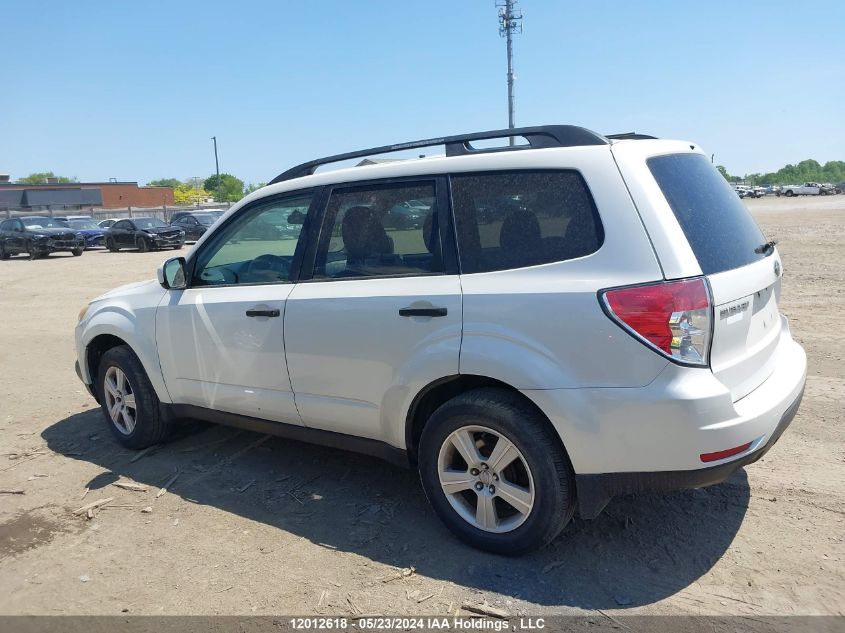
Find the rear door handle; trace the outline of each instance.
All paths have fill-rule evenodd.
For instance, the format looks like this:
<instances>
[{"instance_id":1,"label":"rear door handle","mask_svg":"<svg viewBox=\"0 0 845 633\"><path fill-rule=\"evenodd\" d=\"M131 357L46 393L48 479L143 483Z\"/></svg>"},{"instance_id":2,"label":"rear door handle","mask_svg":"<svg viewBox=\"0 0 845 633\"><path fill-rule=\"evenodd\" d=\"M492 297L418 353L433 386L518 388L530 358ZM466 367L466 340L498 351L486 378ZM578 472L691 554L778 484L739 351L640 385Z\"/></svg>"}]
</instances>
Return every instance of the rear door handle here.
<instances>
[{"instance_id":1,"label":"rear door handle","mask_svg":"<svg viewBox=\"0 0 845 633\"><path fill-rule=\"evenodd\" d=\"M447 307L415 308L407 307L399 310L399 315L403 317L412 317L416 316L425 317L443 317L447 315Z\"/></svg>"},{"instance_id":2,"label":"rear door handle","mask_svg":"<svg viewBox=\"0 0 845 633\"><path fill-rule=\"evenodd\" d=\"M280 317L280 309L251 309L246 311L246 317Z\"/></svg>"}]
</instances>

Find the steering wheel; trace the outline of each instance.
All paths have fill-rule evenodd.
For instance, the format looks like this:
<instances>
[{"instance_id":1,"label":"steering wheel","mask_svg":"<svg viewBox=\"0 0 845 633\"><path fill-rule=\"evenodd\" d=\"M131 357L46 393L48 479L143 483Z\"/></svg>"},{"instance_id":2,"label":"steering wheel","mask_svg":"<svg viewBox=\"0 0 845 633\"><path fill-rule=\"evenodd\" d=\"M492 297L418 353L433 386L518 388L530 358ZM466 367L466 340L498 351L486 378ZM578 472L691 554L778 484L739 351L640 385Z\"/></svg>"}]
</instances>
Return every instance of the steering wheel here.
<instances>
[{"instance_id":1,"label":"steering wheel","mask_svg":"<svg viewBox=\"0 0 845 633\"><path fill-rule=\"evenodd\" d=\"M248 279L252 280L257 277L259 281L274 281L283 280L289 278L290 266L290 262L278 256L270 254L264 254L257 257L249 263L246 275Z\"/></svg>"}]
</instances>

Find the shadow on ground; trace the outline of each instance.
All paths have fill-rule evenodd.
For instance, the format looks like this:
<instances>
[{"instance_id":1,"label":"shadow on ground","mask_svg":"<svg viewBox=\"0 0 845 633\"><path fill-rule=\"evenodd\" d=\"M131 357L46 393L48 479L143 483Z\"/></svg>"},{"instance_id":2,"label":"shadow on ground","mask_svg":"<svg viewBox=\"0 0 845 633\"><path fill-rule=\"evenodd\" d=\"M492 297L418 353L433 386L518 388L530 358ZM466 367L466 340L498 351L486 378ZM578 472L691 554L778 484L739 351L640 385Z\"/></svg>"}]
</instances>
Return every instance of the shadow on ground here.
<instances>
[{"instance_id":1,"label":"shadow on ground","mask_svg":"<svg viewBox=\"0 0 845 633\"><path fill-rule=\"evenodd\" d=\"M151 486L162 486L177 470L181 475L168 490L190 502L212 506L296 534L324 547L352 552L379 562L400 567L416 566L418 574L545 605L578 607L588 609L631 607L653 603L685 588L710 569L730 545L743 520L749 500L749 486L743 470L723 484L703 490L623 497L614 500L597 520L586 522L576 518L547 549L521 558L503 558L470 549L454 539L429 508L415 473L365 456L279 439L222 427L198 425L137 461L129 461L138 454L116 444L98 409L69 416L41 433L51 450L107 469L88 484L92 489L104 487L121 475Z\"/></svg>"}]
</instances>

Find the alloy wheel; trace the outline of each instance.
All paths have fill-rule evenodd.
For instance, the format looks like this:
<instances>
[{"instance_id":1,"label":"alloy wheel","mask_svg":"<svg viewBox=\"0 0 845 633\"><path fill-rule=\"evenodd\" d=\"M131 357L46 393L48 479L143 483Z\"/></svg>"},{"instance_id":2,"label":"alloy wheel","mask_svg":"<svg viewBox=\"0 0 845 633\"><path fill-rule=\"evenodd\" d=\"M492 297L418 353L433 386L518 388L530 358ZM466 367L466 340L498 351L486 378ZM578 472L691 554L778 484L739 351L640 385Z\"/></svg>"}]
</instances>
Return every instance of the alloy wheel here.
<instances>
[{"instance_id":1,"label":"alloy wheel","mask_svg":"<svg viewBox=\"0 0 845 633\"><path fill-rule=\"evenodd\" d=\"M104 395L107 409L110 417L116 428L124 435L130 435L136 426L137 414L135 395L130 383L124 372L118 366L110 366L105 374L104 383Z\"/></svg>"},{"instance_id":2,"label":"alloy wheel","mask_svg":"<svg viewBox=\"0 0 845 633\"><path fill-rule=\"evenodd\" d=\"M469 524L483 531L497 533L511 532L525 522L533 509L535 497L534 480L525 457L513 443L499 432L480 426L464 426L452 432L441 445L438 458L438 474L441 487L452 508Z\"/></svg>"}]
</instances>

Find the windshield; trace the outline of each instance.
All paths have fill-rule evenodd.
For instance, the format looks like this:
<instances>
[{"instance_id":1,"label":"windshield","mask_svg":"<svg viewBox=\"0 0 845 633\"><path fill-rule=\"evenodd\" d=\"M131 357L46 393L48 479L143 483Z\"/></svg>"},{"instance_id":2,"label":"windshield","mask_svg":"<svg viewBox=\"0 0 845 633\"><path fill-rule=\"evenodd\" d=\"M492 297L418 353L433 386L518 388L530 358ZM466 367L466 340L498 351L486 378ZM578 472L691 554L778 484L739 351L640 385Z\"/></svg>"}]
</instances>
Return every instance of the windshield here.
<instances>
[{"instance_id":1,"label":"windshield","mask_svg":"<svg viewBox=\"0 0 845 633\"><path fill-rule=\"evenodd\" d=\"M210 214L195 214L194 216L199 223L203 225L209 226L213 224L217 220L217 216Z\"/></svg>"},{"instance_id":2,"label":"windshield","mask_svg":"<svg viewBox=\"0 0 845 633\"><path fill-rule=\"evenodd\" d=\"M138 218L133 220L134 224L138 229L159 228L163 228L168 226L163 221L157 218Z\"/></svg>"},{"instance_id":3,"label":"windshield","mask_svg":"<svg viewBox=\"0 0 845 633\"><path fill-rule=\"evenodd\" d=\"M70 227L76 230L98 230L100 227L92 220L70 220L69 223Z\"/></svg>"},{"instance_id":4,"label":"windshield","mask_svg":"<svg viewBox=\"0 0 845 633\"><path fill-rule=\"evenodd\" d=\"M32 217L28 218L20 218L26 228L52 228L67 229L67 226L52 218L46 217Z\"/></svg>"}]
</instances>

